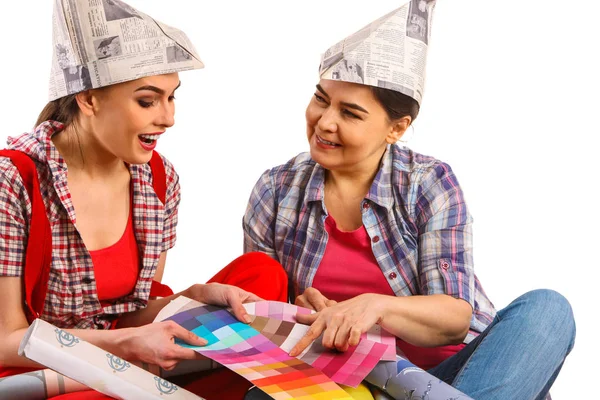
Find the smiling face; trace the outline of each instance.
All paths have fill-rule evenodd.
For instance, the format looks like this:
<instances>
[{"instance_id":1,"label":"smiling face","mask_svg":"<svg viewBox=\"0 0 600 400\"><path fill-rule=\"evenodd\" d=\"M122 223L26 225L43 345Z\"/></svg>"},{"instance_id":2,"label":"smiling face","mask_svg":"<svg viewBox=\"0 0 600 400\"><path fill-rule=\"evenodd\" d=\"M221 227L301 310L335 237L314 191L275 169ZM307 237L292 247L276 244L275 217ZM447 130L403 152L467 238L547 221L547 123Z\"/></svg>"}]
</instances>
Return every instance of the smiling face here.
<instances>
[{"instance_id":1,"label":"smiling face","mask_svg":"<svg viewBox=\"0 0 600 400\"><path fill-rule=\"evenodd\" d=\"M353 83L322 79L319 84L306 110L307 132L311 156L314 160L328 170L344 172L372 172L376 170L387 145L395 143L410 125L410 117L404 117L395 121L390 121L386 112L373 94L369 86Z\"/></svg>"},{"instance_id":2,"label":"smiling face","mask_svg":"<svg viewBox=\"0 0 600 400\"><path fill-rule=\"evenodd\" d=\"M88 138L96 151L110 154L130 164L140 164L147 163L150 159L157 140L169 127L173 126L175 109L174 94L180 83L177 72L170 74L147 77L94 90L78 95L78 100L87 132L92 137Z\"/></svg>"}]
</instances>

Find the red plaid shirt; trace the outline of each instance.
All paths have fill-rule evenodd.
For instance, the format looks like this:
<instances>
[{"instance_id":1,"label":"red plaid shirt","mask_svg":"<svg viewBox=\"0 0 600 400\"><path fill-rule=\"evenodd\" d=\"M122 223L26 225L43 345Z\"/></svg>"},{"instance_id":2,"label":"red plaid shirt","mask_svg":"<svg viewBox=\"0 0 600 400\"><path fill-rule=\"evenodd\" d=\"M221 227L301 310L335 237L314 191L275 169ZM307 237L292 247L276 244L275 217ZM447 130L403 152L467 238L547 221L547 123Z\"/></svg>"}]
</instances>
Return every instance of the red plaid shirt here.
<instances>
[{"instance_id":1,"label":"red plaid shirt","mask_svg":"<svg viewBox=\"0 0 600 400\"><path fill-rule=\"evenodd\" d=\"M162 204L153 189L151 170L148 164L129 166L133 188L133 216L141 260L140 271L136 285L131 294L103 307L98 298L92 259L76 228L76 218L67 183L67 166L50 139L52 135L65 128L62 123L47 121L38 126L33 133L26 133L16 138L8 138L9 149L25 152L34 160L37 168L41 191L52 232L52 263L44 309L41 318L61 328L86 328L107 329L113 320L121 313L134 311L147 305L152 279L155 273L161 252L168 250L175 244L180 196L179 178L170 162L163 158L167 180L166 205ZM0 157L0 276L22 277L31 211L31 203L16 167L6 158Z\"/></svg>"}]
</instances>

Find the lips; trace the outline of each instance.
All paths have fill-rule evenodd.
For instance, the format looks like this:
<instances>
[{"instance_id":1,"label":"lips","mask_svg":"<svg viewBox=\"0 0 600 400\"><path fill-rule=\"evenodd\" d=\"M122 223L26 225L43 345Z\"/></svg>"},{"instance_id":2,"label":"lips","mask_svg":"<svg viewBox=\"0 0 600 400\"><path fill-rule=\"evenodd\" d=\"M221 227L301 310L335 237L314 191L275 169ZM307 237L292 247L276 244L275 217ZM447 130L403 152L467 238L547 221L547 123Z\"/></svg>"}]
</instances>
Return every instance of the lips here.
<instances>
[{"instance_id":1,"label":"lips","mask_svg":"<svg viewBox=\"0 0 600 400\"><path fill-rule=\"evenodd\" d=\"M328 141L324 139L317 134L316 136L317 142L329 146L333 146L337 147L342 146L339 144L334 142Z\"/></svg>"},{"instance_id":2,"label":"lips","mask_svg":"<svg viewBox=\"0 0 600 400\"><path fill-rule=\"evenodd\" d=\"M159 138L164 132L158 132L156 133L152 133L142 134L138 135L138 137L140 144L144 150L148 151L152 151L156 147L157 141Z\"/></svg>"}]
</instances>

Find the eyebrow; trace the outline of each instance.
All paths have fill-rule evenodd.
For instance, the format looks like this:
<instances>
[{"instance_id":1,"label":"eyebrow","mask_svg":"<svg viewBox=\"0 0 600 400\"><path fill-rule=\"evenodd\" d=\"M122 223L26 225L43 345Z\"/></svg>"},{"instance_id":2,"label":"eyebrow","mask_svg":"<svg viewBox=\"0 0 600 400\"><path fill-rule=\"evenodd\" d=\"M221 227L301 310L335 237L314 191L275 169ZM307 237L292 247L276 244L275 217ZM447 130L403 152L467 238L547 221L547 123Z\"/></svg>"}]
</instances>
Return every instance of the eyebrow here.
<instances>
[{"instance_id":1,"label":"eyebrow","mask_svg":"<svg viewBox=\"0 0 600 400\"><path fill-rule=\"evenodd\" d=\"M340 102L340 104L346 107L353 109L369 114L369 112L365 109L357 104L353 103L344 102ZM317 84L316 87L318 91L319 91L328 98L330 98L330 97L325 91L320 84Z\"/></svg>"},{"instance_id":2,"label":"eyebrow","mask_svg":"<svg viewBox=\"0 0 600 400\"><path fill-rule=\"evenodd\" d=\"M139 87L139 88L135 90L135 92L140 91L146 90L154 92L160 95L165 95L166 92L162 89L155 86L150 85L146 85L146 86ZM181 80L178 85L173 91L174 93L181 85Z\"/></svg>"}]
</instances>

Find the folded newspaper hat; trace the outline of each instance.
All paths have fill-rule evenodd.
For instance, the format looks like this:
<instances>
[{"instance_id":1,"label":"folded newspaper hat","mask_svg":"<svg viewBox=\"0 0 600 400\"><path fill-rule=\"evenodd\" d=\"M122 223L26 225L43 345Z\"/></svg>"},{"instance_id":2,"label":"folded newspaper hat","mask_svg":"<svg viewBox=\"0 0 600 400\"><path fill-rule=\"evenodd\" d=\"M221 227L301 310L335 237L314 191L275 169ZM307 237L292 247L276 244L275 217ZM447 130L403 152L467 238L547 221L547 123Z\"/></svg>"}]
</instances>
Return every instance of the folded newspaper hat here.
<instances>
[{"instance_id":1,"label":"folded newspaper hat","mask_svg":"<svg viewBox=\"0 0 600 400\"><path fill-rule=\"evenodd\" d=\"M188 37L181 31L161 23L120 0L54 0L53 27L53 55L49 93L49 101L86 90L137 79L143 77L203 68L204 66Z\"/></svg>"},{"instance_id":2,"label":"folded newspaper hat","mask_svg":"<svg viewBox=\"0 0 600 400\"><path fill-rule=\"evenodd\" d=\"M398 91L413 98L420 104L422 99L425 77L425 69L433 10L435 6L435 0L404 0L402 6L373 22L330 48L321 56L320 75L322 79L359 83Z\"/></svg>"}]
</instances>

